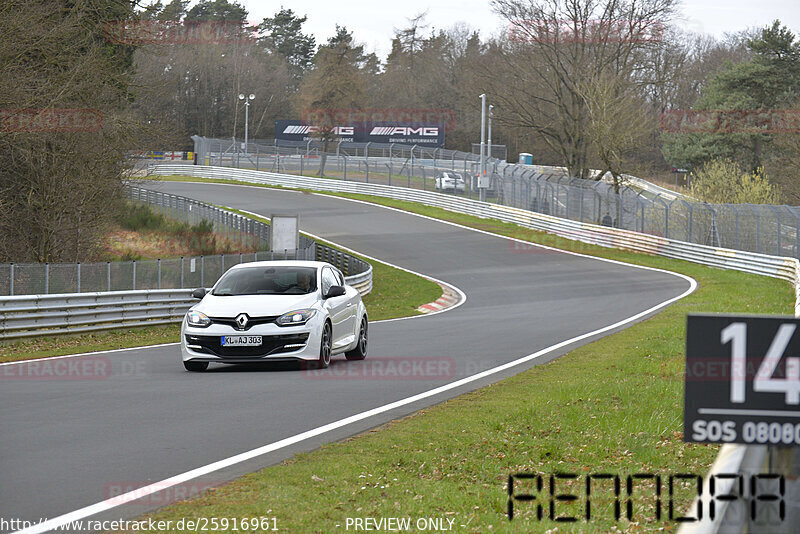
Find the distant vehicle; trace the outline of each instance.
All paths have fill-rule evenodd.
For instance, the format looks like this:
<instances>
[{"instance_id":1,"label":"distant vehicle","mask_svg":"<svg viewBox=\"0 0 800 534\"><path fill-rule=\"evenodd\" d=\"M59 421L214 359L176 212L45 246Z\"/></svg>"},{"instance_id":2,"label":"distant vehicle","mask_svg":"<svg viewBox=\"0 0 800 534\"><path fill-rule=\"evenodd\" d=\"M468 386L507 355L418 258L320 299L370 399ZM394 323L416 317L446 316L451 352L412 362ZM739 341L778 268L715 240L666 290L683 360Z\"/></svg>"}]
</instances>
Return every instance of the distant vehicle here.
<instances>
[{"instance_id":1,"label":"distant vehicle","mask_svg":"<svg viewBox=\"0 0 800 534\"><path fill-rule=\"evenodd\" d=\"M465 192L466 186L465 180L460 174L452 172L443 172L435 181L435 188L440 191Z\"/></svg>"},{"instance_id":2,"label":"distant vehicle","mask_svg":"<svg viewBox=\"0 0 800 534\"><path fill-rule=\"evenodd\" d=\"M204 288L194 290L193 297L203 299L186 313L181 330L181 350L183 363L187 371L204 371L210 363L255 363L280 360L306 360L321 368L327 367L333 354L345 353L347 360L361 360L366 357L368 320L366 310L358 291L345 283L342 273L332 265L324 262L300 261L270 261L239 264L228 270L207 294Z\"/></svg>"}]
</instances>

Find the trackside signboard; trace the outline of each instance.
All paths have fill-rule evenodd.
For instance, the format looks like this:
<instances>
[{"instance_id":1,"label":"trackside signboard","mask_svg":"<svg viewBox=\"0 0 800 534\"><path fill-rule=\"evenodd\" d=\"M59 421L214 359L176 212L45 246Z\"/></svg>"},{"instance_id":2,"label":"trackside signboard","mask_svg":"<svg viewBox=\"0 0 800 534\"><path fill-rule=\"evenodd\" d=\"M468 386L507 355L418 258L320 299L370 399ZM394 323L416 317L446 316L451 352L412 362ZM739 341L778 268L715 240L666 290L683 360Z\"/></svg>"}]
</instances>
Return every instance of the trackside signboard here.
<instances>
[{"instance_id":1,"label":"trackside signboard","mask_svg":"<svg viewBox=\"0 0 800 534\"><path fill-rule=\"evenodd\" d=\"M800 320L793 317L710 315L690 314L687 321L684 421L684 441L703 443L734 443L800 446Z\"/></svg>"},{"instance_id":2,"label":"trackside signboard","mask_svg":"<svg viewBox=\"0 0 800 534\"><path fill-rule=\"evenodd\" d=\"M445 123L389 122L375 122L369 121L338 125L334 128L334 133L341 141L364 143L368 142L379 143L395 143L433 147L443 147L445 140ZM278 120L275 124L275 138L279 140L302 142L314 139L314 135L320 131L318 127L305 121L287 120Z\"/></svg>"}]
</instances>

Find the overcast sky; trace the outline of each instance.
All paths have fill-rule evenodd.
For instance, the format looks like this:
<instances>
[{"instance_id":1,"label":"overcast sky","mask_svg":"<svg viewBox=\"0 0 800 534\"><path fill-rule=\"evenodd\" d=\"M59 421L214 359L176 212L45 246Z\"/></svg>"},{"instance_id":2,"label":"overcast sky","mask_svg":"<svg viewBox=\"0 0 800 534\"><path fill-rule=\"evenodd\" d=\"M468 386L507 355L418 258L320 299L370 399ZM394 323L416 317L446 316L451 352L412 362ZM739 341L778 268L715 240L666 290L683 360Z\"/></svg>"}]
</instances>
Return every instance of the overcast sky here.
<instances>
[{"instance_id":1,"label":"overcast sky","mask_svg":"<svg viewBox=\"0 0 800 534\"><path fill-rule=\"evenodd\" d=\"M367 50L376 52L382 59L388 54L395 29L405 27L408 18L427 11L427 19L430 29L445 29L460 22L476 29L485 37L497 32L505 26L501 18L492 12L489 0L404 0L397 3L377 0L296 0L281 2L272 2L261 0L238 0L249 10L249 20L255 22L272 15L284 4L296 13L308 15L304 30L316 36L318 44L324 41L334 33L336 24L343 25L353 32L356 40L366 45ZM682 18L681 23L689 30L711 34L720 37L726 32L735 32L754 26L763 26L778 18L796 33L800 33L800 0L685 0L681 6Z\"/></svg>"}]
</instances>

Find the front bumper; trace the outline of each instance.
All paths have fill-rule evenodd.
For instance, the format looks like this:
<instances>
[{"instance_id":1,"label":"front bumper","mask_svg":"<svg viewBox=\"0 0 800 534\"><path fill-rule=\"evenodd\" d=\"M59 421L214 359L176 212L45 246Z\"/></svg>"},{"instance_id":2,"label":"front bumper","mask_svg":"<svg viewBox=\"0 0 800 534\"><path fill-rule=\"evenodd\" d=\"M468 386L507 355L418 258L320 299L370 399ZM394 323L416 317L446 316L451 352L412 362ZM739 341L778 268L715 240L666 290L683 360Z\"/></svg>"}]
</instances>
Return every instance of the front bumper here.
<instances>
[{"instance_id":1,"label":"front bumper","mask_svg":"<svg viewBox=\"0 0 800 534\"><path fill-rule=\"evenodd\" d=\"M198 328L188 327L185 318L181 331L181 353L183 361L198 361L228 363L240 363L288 360L317 360L319 356L320 339L319 328L311 322L305 325L293 327L281 327L274 324L258 325L246 331L238 331L229 326L214 324L206 328ZM225 347L221 345L221 337L232 335L262 336L262 344L257 347Z\"/></svg>"}]
</instances>

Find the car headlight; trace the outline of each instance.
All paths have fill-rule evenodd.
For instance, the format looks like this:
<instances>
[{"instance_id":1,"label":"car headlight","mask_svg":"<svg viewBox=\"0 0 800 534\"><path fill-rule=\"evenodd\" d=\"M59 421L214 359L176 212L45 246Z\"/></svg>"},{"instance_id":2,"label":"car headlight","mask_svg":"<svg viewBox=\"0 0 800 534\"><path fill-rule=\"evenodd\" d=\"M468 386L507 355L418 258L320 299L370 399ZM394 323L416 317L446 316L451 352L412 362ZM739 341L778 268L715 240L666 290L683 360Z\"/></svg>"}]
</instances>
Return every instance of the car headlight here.
<instances>
[{"instance_id":1,"label":"car headlight","mask_svg":"<svg viewBox=\"0 0 800 534\"><path fill-rule=\"evenodd\" d=\"M208 327L211 323L211 321L208 316L207 316L201 312L195 311L189 311L187 314L187 323L189 326L203 328Z\"/></svg>"},{"instance_id":2,"label":"car headlight","mask_svg":"<svg viewBox=\"0 0 800 534\"><path fill-rule=\"evenodd\" d=\"M285 313L276 320L276 324L280 326L297 326L306 324L315 314L317 310L311 309L302 309Z\"/></svg>"}]
</instances>

